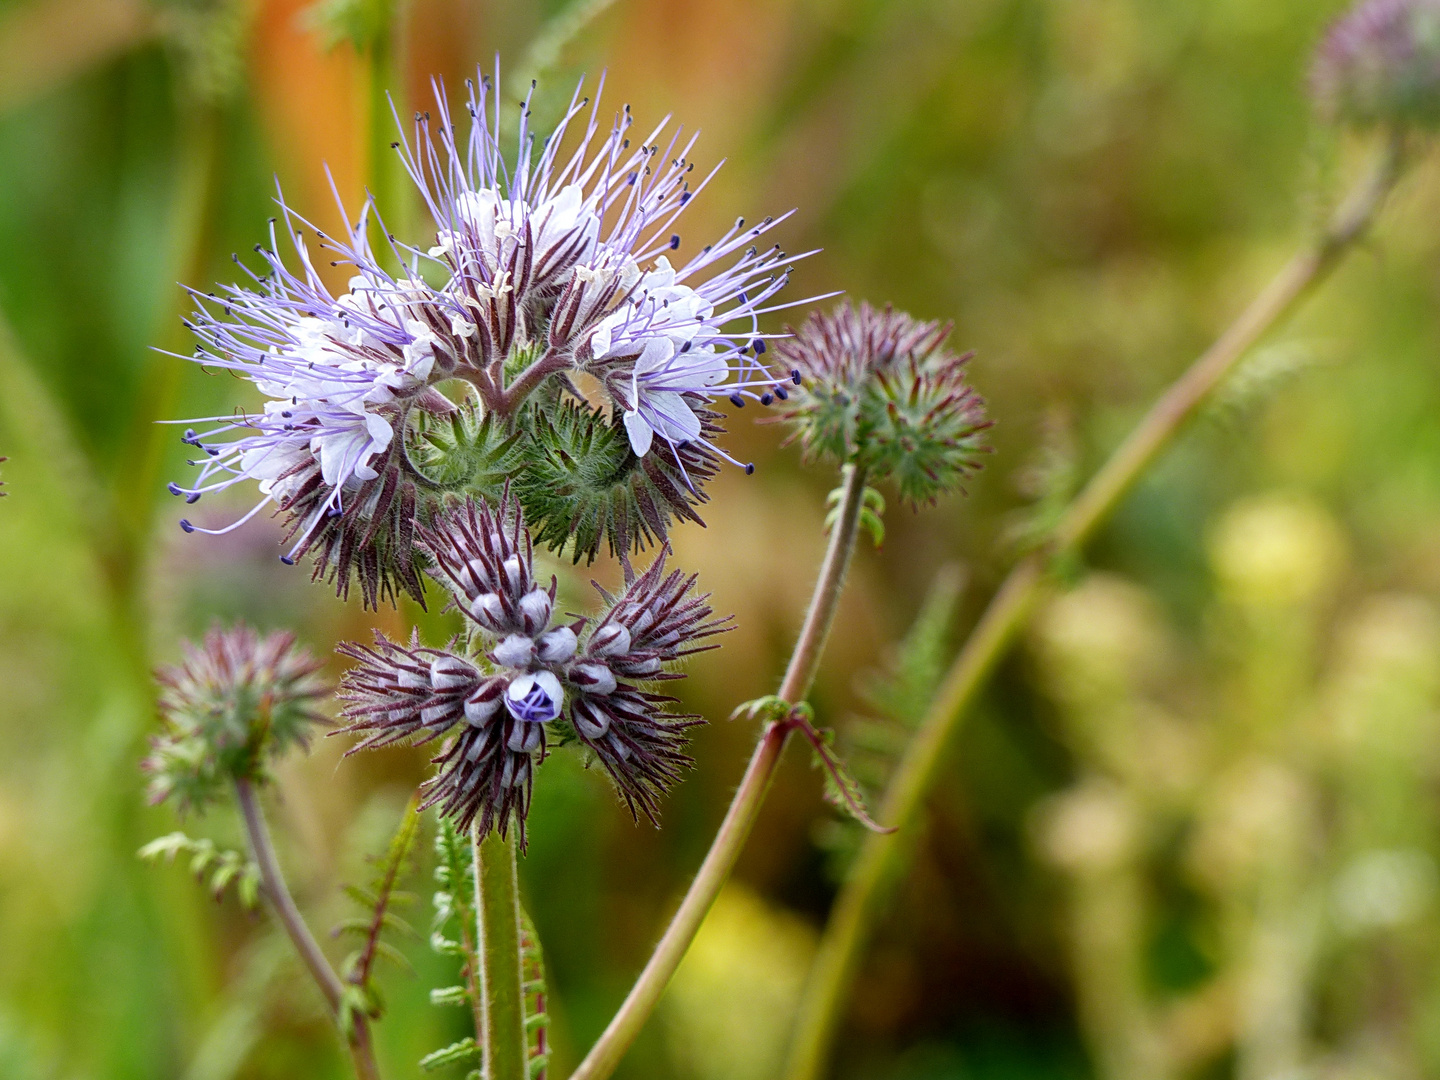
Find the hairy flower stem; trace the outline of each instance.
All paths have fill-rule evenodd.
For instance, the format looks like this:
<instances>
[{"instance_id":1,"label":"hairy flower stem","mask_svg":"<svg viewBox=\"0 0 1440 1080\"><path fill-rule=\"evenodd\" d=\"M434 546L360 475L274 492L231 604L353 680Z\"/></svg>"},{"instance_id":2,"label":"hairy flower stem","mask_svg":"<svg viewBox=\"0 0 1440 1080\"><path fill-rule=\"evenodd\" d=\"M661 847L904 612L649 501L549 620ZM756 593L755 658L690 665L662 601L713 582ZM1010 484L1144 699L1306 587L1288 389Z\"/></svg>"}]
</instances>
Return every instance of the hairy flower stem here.
<instances>
[{"instance_id":1,"label":"hairy flower stem","mask_svg":"<svg viewBox=\"0 0 1440 1080\"><path fill-rule=\"evenodd\" d=\"M1218 340L1167 390L1070 505L1058 525L1050 544L1020 561L1000 587L953 664L893 776L881 806L879 818L900 830L898 835L869 834L832 910L803 998L786 1074L787 1080L816 1080L824 1071L840 1015L872 927L884 909L889 887L900 877L925 798L938 780L961 720L1035 605L1054 559L1083 545L1211 394L1266 332L1294 311L1298 304L1334 270L1345 253L1366 233L1400 173L1402 142L1396 135L1388 141L1372 169L1338 209L1328 228L1294 257Z\"/></svg>"},{"instance_id":2,"label":"hairy flower stem","mask_svg":"<svg viewBox=\"0 0 1440 1080\"><path fill-rule=\"evenodd\" d=\"M478 829L472 834L476 888L484 1023L483 1038L485 1080L527 1080L527 1053L521 950L521 923L514 833L507 840L493 831L480 840Z\"/></svg>"},{"instance_id":3,"label":"hairy flower stem","mask_svg":"<svg viewBox=\"0 0 1440 1080\"><path fill-rule=\"evenodd\" d=\"M251 848L260 872L263 890L301 959L322 993L333 1018L339 1023L345 987L326 958L302 917L289 891L279 865L270 835L253 786L249 780L241 778L234 783ZM348 1044L357 1076L361 1080L379 1080L380 1074L374 1057L368 1019L363 1013L355 1012L352 1016Z\"/></svg>"},{"instance_id":4,"label":"hairy flower stem","mask_svg":"<svg viewBox=\"0 0 1440 1080\"><path fill-rule=\"evenodd\" d=\"M499 395L496 410L513 422L514 416L524 402L540 385L549 376L565 369L570 364L564 354L554 349L550 349L515 377L514 381Z\"/></svg>"},{"instance_id":5,"label":"hairy flower stem","mask_svg":"<svg viewBox=\"0 0 1440 1080\"><path fill-rule=\"evenodd\" d=\"M650 1016L735 864L767 794L792 726L783 718L767 724L713 842L678 909L627 998L602 1035L572 1076L572 1080L602 1080L610 1076ZM806 618L777 696L794 705L804 699L813 683L855 546L865 490L866 470L847 464L840 508Z\"/></svg>"}]
</instances>

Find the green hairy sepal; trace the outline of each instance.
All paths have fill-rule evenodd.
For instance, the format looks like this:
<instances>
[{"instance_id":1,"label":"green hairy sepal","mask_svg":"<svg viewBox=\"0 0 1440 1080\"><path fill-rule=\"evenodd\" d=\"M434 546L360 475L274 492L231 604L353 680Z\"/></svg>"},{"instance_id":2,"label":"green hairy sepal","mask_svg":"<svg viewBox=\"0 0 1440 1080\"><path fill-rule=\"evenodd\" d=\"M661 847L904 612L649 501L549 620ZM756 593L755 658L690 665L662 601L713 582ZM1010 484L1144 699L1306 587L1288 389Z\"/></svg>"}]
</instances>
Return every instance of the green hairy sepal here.
<instances>
[{"instance_id":1,"label":"green hairy sepal","mask_svg":"<svg viewBox=\"0 0 1440 1080\"><path fill-rule=\"evenodd\" d=\"M555 551L568 546L573 559L593 561L605 539L612 555L664 541L675 520L702 521L693 507L707 500L699 485L715 474L716 458L703 448L689 444L674 451L659 440L642 459L633 453L619 417L609 417L582 402L566 399L550 410L534 405L521 418L530 436L525 447L525 466L516 478L514 487L536 541ZM701 413L713 431L715 414Z\"/></svg>"},{"instance_id":2,"label":"green hairy sepal","mask_svg":"<svg viewBox=\"0 0 1440 1080\"><path fill-rule=\"evenodd\" d=\"M417 516L426 521L446 502L472 494L496 502L508 484L521 505L535 542L553 551L568 550L574 562L595 560L604 544L612 556L662 543L677 520L702 523L695 508L707 500L701 485L716 473L719 459L699 442L673 448L659 440L643 458L634 454L620 418L581 400L563 377L552 377L532 394L510 425L475 402L464 402L446 415L422 413L409 441L408 464L420 477ZM699 408L706 440L719 434L718 415Z\"/></svg>"},{"instance_id":3,"label":"green hairy sepal","mask_svg":"<svg viewBox=\"0 0 1440 1080\"><path fill-rule=\"evenodd\" d=\"M856 436L856 462L877 479L892 478L902 499L914 504L933 502L940 494L962 489L964 480L980 468L982 454L988 452L981 435L991 424L984 419L983 403L965 381L964 369L968 357L927 363L914 358L878 375L861 399Z\"/></svg>"},{"instance_id":4,"label":"green hairy sepal","mask_svg":"<svg viewBox=\"0 0 1440 1080\"><path fill-rule=\"evenodd\" d=\"M423 412L413 435L409 461L418 471L430 494L469 494L498 499L507 478L519 469L525 456L521 448L523 433L506 431L505 424L493 415L484 415L477 404L466 402L447 415L438 416Z\"/></svg>"}]
</instances>

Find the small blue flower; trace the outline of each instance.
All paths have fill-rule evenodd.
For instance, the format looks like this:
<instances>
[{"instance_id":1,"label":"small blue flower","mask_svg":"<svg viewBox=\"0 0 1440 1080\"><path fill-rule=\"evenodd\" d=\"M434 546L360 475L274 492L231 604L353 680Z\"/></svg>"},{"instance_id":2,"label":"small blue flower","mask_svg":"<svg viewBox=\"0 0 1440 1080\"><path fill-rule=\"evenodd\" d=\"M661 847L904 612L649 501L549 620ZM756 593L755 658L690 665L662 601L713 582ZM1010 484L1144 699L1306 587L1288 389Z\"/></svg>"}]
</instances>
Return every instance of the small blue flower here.
<instances>
[{"instance_id":1,"label":"small blue flower","mask_svg":"<svg viewBox=\"0 0 1440 1080\"><path fill-rule=\"evenodd\" d=\"M505 705L513 717L526 723L539 724L551 722L559 717L564 700L564 694L558 678L550 671L543 670L524 674L511 681L505 694Z\"/></svg>"}]
</instances>

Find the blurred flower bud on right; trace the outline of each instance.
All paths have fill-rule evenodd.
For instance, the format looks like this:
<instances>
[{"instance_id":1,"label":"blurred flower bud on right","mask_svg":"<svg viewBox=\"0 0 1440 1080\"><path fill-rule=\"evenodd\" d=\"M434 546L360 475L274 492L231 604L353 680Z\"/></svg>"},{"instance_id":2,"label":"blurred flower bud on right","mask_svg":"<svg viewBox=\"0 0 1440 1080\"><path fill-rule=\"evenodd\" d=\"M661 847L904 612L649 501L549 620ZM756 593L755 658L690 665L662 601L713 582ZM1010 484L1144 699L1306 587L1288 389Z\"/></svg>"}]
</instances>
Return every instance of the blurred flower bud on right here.
<instances>
[{"instance_id":1,"label":"blurred flower bud on right","mask_svg":"<svg viewBox=\"0 0 1440 1080\"><path fill-rule=\"evenodd\" d=\"M1426 128L1440 127L1440 0L1364 0L1335 22L1317 51L1310 82L1317 107L1327 120L1365 128L1380 124L1411 125Z\"/></svg>"}]
</instances>

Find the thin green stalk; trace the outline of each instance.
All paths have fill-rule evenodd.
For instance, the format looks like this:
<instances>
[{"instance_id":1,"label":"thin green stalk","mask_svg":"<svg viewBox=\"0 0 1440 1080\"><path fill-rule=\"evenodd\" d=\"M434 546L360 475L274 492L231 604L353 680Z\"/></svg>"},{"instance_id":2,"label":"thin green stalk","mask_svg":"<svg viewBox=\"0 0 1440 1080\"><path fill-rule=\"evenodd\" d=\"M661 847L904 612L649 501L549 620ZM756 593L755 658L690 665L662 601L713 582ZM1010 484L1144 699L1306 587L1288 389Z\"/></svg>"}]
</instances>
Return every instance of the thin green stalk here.
<instances>
[{"instance_id":1,"label":"thin green stalk","mask_svg":"<svg viewBox=\"0 0 1440 1080\"><path fill-rule=\"evenodd\" d=\"M687 893L627 998L602 1035L572 1076L572 1080L602 1080L610 1076L647 1021L728 877L751 830L771 784L792 727L780 719L767 724L719 830ZM866 470L852 465L845 468L840 508L807 615L777 696L793 704L803 701L812 686L833 621L856 541L865 492Z\"/></svg>"},{"instance_id":2,"label":"thin green stalk","mask_svg":"<svg viewBox=\"0 0 1440 1080\"><path fill-rule=\"evenodd\" d=\"M1398 136L1390 138L1371 171L1343 203L1327 229L1293 258L1220 338L1168 389L1068 508L1049 547L1020 561L1002 584L954 663L900 763L882 802L879 818L898 829L900 834L870 834L835 904L808 980L786 1073L787 1080L816 1080L824 1071L843 1006L873 926L884 909L890 886L901 874L925 798L938 782L960 722L1033 608L1054 558L1082 546L1212 393L1265 333L1286 317L1335 269L1344 254L1365 234L1399 174L1402 145Z\"/></svg>"},{"instance_id":3,"label":"thin green stalk","mask_svg":"<svg viewBox=\"0 0 1440 1080\"><path fill-rule=\"evenodd\" d=\"M235 780L237 800L240 806L251 848L260 871L263 891L305 966L321 991L333 1019L339 1021L345 992L343 984L311 933L290 893L279 864L269 832L253 786L247 779ZM358 1080L379 1080L380 1074L374 1058L368 1019L363 1013L354 1012L348 1044Z\"/></svg>"},{"instance_id":4,"label":"thin green stalk","mask_svg":"<svg viewBox=\"0 0 1440 1080\"><path fill-rule=\"evenodd\" d=\"M514 833L507 839L492 831L481 841L477 832L472 840L476 882L484 1024L483 1039L485 1080L526 1080L528 1052L525 1030L525 1013L521 951L521 923Z\"/></svg>"}]
</instances>

